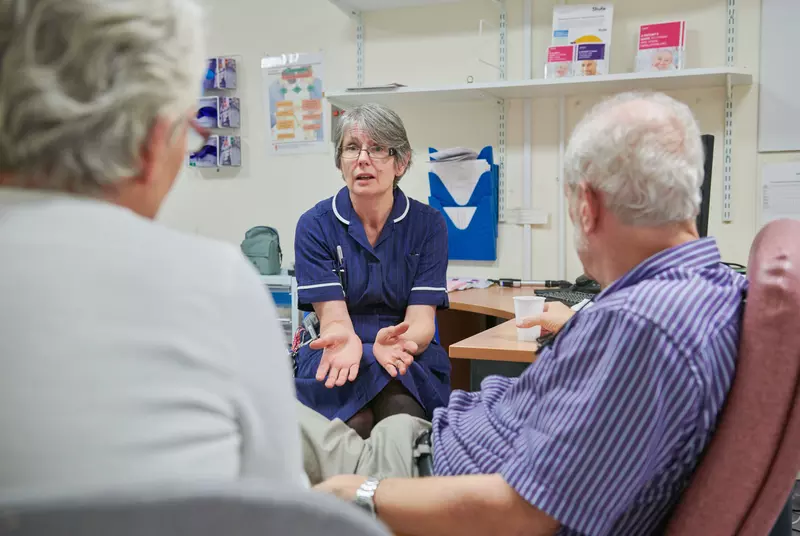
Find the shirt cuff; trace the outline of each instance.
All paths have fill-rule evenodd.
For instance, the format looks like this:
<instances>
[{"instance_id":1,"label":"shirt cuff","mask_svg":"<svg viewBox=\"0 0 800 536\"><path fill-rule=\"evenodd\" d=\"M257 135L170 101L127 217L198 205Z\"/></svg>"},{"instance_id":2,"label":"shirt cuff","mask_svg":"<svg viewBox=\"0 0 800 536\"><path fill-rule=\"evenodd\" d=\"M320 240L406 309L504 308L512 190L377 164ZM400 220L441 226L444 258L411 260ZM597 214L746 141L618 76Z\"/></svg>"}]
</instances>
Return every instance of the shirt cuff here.
<instances>
[{"instance_id":1,"label":"shirt cuff","mask_svg":"<svg viewBox=\"0 0 800 536\"><path fill-rule=\"evenodd\" d=\"M315 303L333 301L344 300L345 297L342 285L338 282L323 283L302 285L297 286L298 298L301 309L305 306Z\"/></svg>"},{"instance_id":2,"label":"shirt cuff","mask_svg":"<svg viewBox=\"0 0 800 536\"><path fill-rule=\"evenodd\" d=\"M408 301L408 305L426 305L435 306L440 309L445 309L449 307L449 300L445 287L425 286L420 285L412 287Z\"/></svg>"}]
</instances>

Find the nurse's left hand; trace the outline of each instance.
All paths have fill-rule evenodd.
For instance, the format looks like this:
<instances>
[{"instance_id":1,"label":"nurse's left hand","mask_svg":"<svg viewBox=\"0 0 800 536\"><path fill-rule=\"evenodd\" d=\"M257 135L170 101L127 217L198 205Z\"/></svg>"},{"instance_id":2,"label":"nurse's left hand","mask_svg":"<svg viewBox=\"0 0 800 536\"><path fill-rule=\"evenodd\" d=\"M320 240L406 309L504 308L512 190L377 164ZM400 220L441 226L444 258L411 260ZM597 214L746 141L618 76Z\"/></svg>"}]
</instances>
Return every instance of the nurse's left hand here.
<instances>
[{"instance_id":1,"label":"nurse's left hand","mask_svg":"<svg viewBox=\"0 0 800 536\"><path fill-rule=\"evenodd\" d=\"M400 375L405 375L414 360L413 356L418 347L414 341L406 340L403 336L409 329L409 323L402 323L396 326L390 326L382 329L377 333L375 341L373 345L373 354L376 360L393 377Z\"/></svg>"}]
</instances>

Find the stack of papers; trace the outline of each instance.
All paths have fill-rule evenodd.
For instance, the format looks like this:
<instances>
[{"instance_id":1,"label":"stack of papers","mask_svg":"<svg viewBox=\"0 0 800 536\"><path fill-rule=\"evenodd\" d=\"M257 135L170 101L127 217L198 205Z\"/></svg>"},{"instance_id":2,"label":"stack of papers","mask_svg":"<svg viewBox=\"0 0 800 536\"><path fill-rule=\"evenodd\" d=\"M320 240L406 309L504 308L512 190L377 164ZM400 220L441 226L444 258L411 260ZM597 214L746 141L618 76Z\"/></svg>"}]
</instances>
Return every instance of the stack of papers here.
<instances>
[{"instance_id":1,"label":"stack of papers","mask_svg":"<svg viewBox=\"0 0 800 536\"><path fill-rule=\"evenodd\" d=\"M406 87L405 85L397 83L392 83L388 84L375 86L363 87L353 87L345 89L348 92L360 92L383 91L388 91L395 90L402 87Z\"/></svg>"},{"instance_id":2,"label":"stack of papers","mask_svg":"<svg viewBox=\"0 0 800 536\"><path fill-rule=\"evenodd\" d=\"M429 157L431 162L435 161L438 162L453 162L475 160L478 158L478 153L468 148L457 147L455 148L445 149L430 154Z\"/></svg>"},{"instance_id":3,"label":"stack of papers","mask_svg":"<svg viewBox=\"0 0 800 536\"><path fill-rule=\"evenodd\" d=\"M465 290L473 288L477 288L481 289L490 287L494 284L485 279L449 278L447 285L447 292L452 292L461 290Z\"/></svg>"}]
</instances>

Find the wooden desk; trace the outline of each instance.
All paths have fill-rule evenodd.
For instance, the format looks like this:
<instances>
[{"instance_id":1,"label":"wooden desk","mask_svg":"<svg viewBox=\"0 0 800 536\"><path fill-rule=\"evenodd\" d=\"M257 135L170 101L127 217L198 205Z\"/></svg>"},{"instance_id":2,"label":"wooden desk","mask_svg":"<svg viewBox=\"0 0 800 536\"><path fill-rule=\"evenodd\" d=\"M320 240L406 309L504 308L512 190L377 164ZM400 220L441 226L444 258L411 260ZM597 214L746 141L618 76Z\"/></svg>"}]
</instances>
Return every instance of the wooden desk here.
<instances>
[{"instance_id":1,"label":"wooden desk","mask_svg":"<svg viewBox=\"0 0 800 536\"><path fill-rule=\"evenodd\" d=\"M449 355L451 359L472 359L529 363L533 362L539 345L534 342L521 341L517 340L517 329L514 321L510 320L487 330L476 334L466 339L451 345L449 349Z\"/></svg>"},{"instance_id":2,"label":"wooden desk","mask_svg":"<svg viewBox=\"0 0 800 536\"><path fill-rule=\"evenodd\" d=\"M494 347L482 346L488 339L479 339L476 344L473 340L475 350L470 357L456 357L450 352L453 345L465 341L494 327L493 318L514 319L513 296L532 295L537 287L509 288L495 286L485 289L473 289L449 293L450 309L438 312L439 341L451 357L451 384L454 389L470 390L470 359L486 359L508 361L516 361L499 355L501 350L494 352L494 357L487 357L486 353L478 354L478 348L485 349ZM532 361L531 355L527 361Z\"/></svg>"},{"instance_id":3,"label":"wooden desk","mask_svg":"<svg viewBox=\"0 0 800 536\"><path fill-rule=\"evenodd\" d=\"M514 319L514 308L513 297L518 296L533 295L536 287L510 288L495 286L485 289L474 289L453 292L449 294L451 310L468 312L508 319Z\"/></svg>"}]
</instances>

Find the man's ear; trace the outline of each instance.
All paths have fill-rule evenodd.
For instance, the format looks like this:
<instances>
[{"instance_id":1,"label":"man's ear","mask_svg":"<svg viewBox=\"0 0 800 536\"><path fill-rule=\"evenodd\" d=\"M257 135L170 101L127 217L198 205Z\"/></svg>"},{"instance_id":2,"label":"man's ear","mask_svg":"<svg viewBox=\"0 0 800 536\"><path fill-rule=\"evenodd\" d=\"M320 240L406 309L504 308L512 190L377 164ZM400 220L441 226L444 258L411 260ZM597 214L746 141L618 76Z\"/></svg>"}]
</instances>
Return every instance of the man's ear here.
<instances>
[{"instance_id":1,"label":"man's ear","mask_svg":"<svg viewBox=\"0 0 800 536\"><path fill-rule=\"evenodd\" d=\"M581 183L579 186L578 199L579 197L579 220L584 233L588 234L596 230L600 216L602 199L594 189L586 183Z\"/></svg>"},{"instance_id":2,"label":"man's ear","mask_svg":"<svg viewBox=\"0 0 800 536\"><path fill-rule=\"evenodd\" d=\"M178 138L174 123L162 117L158 117L153 123L146 137L141 150L141 167L140 174L134 179L140 182L147 183L152 182L157 175L156 171L164 160L172 144Z\"/></svg>"}]
</instances>

